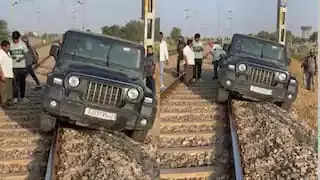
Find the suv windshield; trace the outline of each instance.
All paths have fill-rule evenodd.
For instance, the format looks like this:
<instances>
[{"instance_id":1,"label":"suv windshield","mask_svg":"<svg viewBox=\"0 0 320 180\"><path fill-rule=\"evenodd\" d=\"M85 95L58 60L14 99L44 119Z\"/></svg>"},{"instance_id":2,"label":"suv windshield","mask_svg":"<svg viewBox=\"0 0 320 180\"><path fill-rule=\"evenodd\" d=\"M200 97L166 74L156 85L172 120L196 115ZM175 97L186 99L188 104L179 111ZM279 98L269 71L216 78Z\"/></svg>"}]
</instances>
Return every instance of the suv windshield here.
<instances>
[{"instance_id":1,"label":"suv windshield","mask_svg":"<svg viewBox=\"0 0 320 180\"><path fill-rule=\"evenodd\" d=\"M285 63L285 51L284 47L280 46L277 46L271 43L256 39L246 38L236 37L232 43L232 46L231 51L237 53L241 53L248 54L252 56L258 57L275 61L282 63Z\"/></svg>"},{"instance_id":2,"label":"suv windshield","mask_svg":"<svg viewBox=\"0 0 320 180\"><path fill-rule=\"evenodd\" d=\"M86 63L92 63L96 65L112 66L115 65L121 66L126 68L135 69L139 69L140 67L141 54L141 50L137 48L133 48L128 46L123 43L108 39L103 39L98 37L81 35L74 35L70 34L72 35L67 36L65 40L63 49L63 53L78 57L86 58L85 61ZM79 58L73 58L73 61L84 61Z\"/></svg>"}]
</instances>

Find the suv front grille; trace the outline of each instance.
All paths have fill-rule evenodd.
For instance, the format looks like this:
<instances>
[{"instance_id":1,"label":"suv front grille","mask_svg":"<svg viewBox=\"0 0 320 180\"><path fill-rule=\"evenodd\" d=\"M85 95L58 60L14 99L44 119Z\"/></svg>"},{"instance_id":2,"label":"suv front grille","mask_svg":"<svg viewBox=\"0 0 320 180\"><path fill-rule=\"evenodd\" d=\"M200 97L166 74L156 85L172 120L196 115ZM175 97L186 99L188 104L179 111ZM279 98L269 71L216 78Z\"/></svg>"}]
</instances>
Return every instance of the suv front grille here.
<instances>
[{"instance_id":1,"label":"suv front grille","mask_svg":"<svg viewBox=\"0 0 320 180\"><path fill-rule=\"evenodd\" d=\"M248 73L249 75L248 77L250 82L254 83L255 84L260 84L264 85L271 86L273 81L275 77L275 72L261 68L255 67L250 66L248 69Z\"/></svg>"},{"instance_id":2,"label":"suv front grille","mask_svg":"<svg viewBox=\"0 0 320 180\"><path fill-rule=\"evenodd\" d=\"M122 98L123 89L118 87L108 85L96 82L89 81L87 92L85 96L85 99L89 102L100 105L104 105L106 104L116 106L120 104L121 104Z\"/></svg>"}]
</instances>

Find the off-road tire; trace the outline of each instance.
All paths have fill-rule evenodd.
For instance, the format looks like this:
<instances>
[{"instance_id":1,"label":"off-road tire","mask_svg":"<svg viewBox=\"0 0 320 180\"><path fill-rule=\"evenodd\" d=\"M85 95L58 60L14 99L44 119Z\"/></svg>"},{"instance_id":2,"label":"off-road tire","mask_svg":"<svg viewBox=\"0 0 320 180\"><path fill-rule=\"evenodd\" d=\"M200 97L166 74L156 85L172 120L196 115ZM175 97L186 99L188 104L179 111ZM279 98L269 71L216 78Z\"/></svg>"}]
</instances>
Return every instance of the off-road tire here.
<instances>
[{"instance_id":1,"label":"off-road tire","mask_svg":"<svg viewBox=\"0 0 320 180\"><path fill-rule=\"evenodd\" d=\"M222 88L218 88L216 95L216 100L217 102L222 104L227 102L229 97L229 92Z\"/></svg>"},{"instance_id":2,"label":"off-road tire","mask_svg":"<svg viewBox=\"0 0 320 180\"><path fill-rule=\"evenodd\" d=\"M56 118L49 115L45 113L42 113L40 116L40 130L44 132L50 132L55 129L56 125Z\"/></svg>"},{"instance_id":3,"label":"off-road tire","mask_svg":"<svg viewBox=\"0 0 320 180\"><path fill-rule=\"evenodd\" d=\"M133 130L129 132L128 135L128 136L138 142L143 143L148 133L148 130Z\"/></svg>"}]
</instances>

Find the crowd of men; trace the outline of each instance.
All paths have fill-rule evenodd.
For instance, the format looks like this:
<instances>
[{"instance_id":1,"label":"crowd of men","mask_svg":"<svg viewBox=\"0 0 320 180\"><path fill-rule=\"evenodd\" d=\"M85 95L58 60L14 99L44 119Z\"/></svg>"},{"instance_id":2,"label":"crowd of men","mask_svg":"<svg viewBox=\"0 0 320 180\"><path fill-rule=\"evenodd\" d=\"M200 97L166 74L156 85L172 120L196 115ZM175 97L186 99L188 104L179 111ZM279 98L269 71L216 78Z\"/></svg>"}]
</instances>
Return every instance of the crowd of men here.
<instances>
[{"instance_id":1,"label":"crowd of men","mask_svg":"<svg viewBox=\"0 0 320 180\"><path fill-rule=\"evenodd\" d=\"M202 68L203 60L210 55L212 56L212 63L214 67L213 80L217 78L217 64L221 57L226 54L221 45L219 45L218 41L209 43L210 51L206 54L204 54L204 44L200 41L201 35L198 33L196 33L193 39L189 39L185 42L183 37L178 38L177 49L178 56L177 59L177 68L176 66L177 77L179 77L181 73L180 70L180 62L184 60L184 72L185 74L184 81L187 86L190 86L194 82L198 81L202 81ZM163 37L163 33L160 32L161 41L160 42L160 78L161 90L165 89L164 80L163 82L164 70L165 62L167 62L169 58L167 44Z\"/></svg>"},{"instance_id":2,"label":"crowd of men","mask_svg":"<svg viewBox=\"0 0 320 180\"><path fill-rule=\"evenodd\" d=\"M1 103L2 107L7 107L19 103L26 103L30 101L25 97L26 85L26 79L29 74L33 78L37 85L35 91L41 88L39 80L35 74L32 66L39 60L39 56L35 49L31 47L31 45L27 36L21 36L20 32L14 31L12 35L10 40L4 40L1 42L0 57L0 91Z\"/></svg>"}]
</instances>

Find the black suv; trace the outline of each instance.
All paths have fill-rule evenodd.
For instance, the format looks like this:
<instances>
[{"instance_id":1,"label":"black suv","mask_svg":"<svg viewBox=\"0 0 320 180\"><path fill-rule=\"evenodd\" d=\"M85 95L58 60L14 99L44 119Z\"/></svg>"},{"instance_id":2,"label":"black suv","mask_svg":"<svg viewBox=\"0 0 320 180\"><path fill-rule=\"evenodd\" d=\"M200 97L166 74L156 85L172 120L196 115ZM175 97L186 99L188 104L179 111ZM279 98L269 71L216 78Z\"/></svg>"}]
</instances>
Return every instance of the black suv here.
<instances>
[{"instance_id":1,"label":"black suv","mask_svg":"<svg viewBox=\"0 0 320 180\"><path fill-rule=\"evenodd\" d=\"M144 68L145 53L143 45L138 44L117 38L113 37L77 31L67 31L64 35L62 44L53 44L50 50L50 55L56 59L56 64L52 72L48 74L47 83L44 93L43 100L43 106L46 118L41 121L42 130L49 131L55 128L56 120L63 121L73 124L93 128L105 128L115 130L124 130L133 138L139 141L143 141L148 131L152 127L155 117L157 104L155 87L150 89L145 85Z\"/></svg>"},{"instance_id":2,"label":"black suv","mask_svg":"<svg viewBox=\"0 0 320 180\"><path fill-rule=\"evenodd\" d=\"M288 110L296 98L298 93L298 82L288 71L289 58L288 58L285 46L278 43L240 34L235 34L223 60L219 62L218 73L218 81L220 86L217 92L217 101L221 103L226 102L229 96L232 95L232 97L248 99L258 101L267 101L272 102Z\"/></svg>"}]
</instances>

